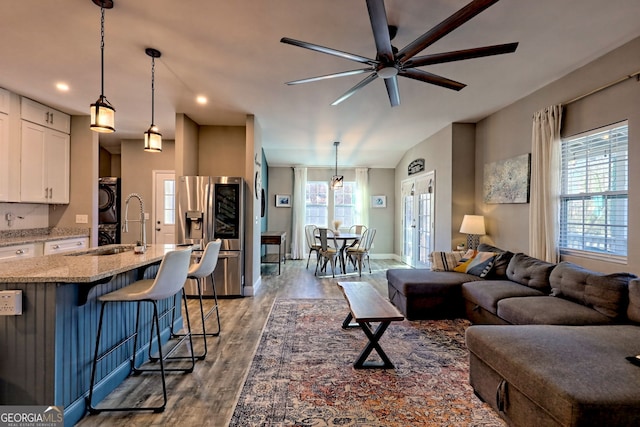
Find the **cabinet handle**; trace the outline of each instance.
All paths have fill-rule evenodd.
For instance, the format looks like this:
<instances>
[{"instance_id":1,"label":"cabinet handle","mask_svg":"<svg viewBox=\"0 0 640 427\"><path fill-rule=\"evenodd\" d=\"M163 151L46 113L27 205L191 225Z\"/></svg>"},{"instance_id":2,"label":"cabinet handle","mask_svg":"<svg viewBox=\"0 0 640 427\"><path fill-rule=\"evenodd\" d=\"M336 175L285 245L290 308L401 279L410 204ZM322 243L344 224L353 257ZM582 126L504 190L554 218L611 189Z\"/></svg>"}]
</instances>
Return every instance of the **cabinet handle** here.
<instances>
[{"instance_id":1,"label":"cabinet handle","mask_svg":"<svg viewBox=\"0 0 640 427\"><path fill-rule=\"evenodd\" d=\"M50 197L48 195L48 188L49 187L45 188L45 192L44 197L46 198Z\"/></svg>"},{"instance_id":2,"label":"cabinet handle","mask_svg":"<svg viewBox=\"0 0 640 427\"><path fill-rule=\"evenodd\" d=\"M55 246L54 244L52 248L57 250L58 248L59 250L59 245L56 244Z\"/></svg>"},{"instance_id":3,"label":"cabinet handle","mask_svg":"<svg viewBox=\"0 0 640 427\"><path fill-rule=\"evenodd\" d=\"M82 246L82 242L76 242L77 247L78 246Z\"/></svg>"},{"instance_id":4,"label":"cabinet handle","mask_svg":"<svg viewBox=\"0 0 640 427\"><path fill-rule=\"evenodd\" d=\"M16 255L20 255L24 254L24 250L20 249L17 249L19 250L16 250Z\"/></svg>"},{"instance_id":5,"label":"cabinet handle","mask_svg":"<svg viewBox=\"0 0 640 427\"><path fill-rule=\"evenodd\" d=\"M49 198L52 199L52 194L53 188L51 188L53 187L49 188Z\"/></svg>"},{"instance_id":6,"label":"cabinet handle","mask_svg":"<svg viewBox=\"0 0 640 427\"><path fill-rule=\"evenodd\" d=\"M45 122L48 123L49 121L49 112L46 112L45 115Z\"/></svg>"},{"instance_id":7,"label":"cabinet handle","mask_svg":"<svg viewBox=\"0 0 640 427\"><path fill-rule=\"evenodd\" d=\"M50 113L50 124L54 124L54 113Z\"/></svg>"}]
</instances>

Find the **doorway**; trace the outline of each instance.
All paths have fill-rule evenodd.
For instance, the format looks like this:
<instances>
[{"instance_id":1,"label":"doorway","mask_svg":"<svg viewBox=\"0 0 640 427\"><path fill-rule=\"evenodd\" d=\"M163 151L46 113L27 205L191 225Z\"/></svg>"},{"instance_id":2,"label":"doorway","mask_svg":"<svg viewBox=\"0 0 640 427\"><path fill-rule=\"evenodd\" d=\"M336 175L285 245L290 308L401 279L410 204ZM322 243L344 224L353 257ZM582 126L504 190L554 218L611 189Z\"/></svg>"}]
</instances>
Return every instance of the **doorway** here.
<instances>
[{"instance_id":1,"label":"doorway","mask_svg":"<svg viewBox=\"0 0 640 427\"><path fill-rule=\"evenodd\" d=\"M401 182L402 204L402 261L415 268L426 268L430 266L429 255L433 250L434 242L434 222L435 180L435 173L432 171L418 177L407 179Z\"/></svg>"},{"instance_id":2,"label":"doorway","mask_svg":"<svg viewBox=\"0 0 640 427\"><path fill-rule=\"evenodd\" d=\"M176 243L175 238L176 210L175 175L175 171L153 171L153 215L152 219L153 225L153 243L158 244L172 244Z\"/></svg>"}]
</instances>

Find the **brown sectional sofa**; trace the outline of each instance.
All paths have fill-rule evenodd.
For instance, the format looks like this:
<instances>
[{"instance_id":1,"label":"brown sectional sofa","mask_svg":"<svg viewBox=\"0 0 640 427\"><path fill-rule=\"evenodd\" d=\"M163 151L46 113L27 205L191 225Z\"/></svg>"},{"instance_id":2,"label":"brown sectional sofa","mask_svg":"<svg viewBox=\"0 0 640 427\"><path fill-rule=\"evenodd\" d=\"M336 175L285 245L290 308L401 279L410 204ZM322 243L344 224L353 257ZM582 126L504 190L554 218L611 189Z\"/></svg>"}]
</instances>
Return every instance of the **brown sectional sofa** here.
<instances>
[{"instance_id":1,"label":"brown sectional sofa","mask_svg":"<svg viewBox=\"0 0 640 427\"><path fill-rule=\"evenodd\" d=\"M628 273L604 274L591 271L567 262L552 264L521 254L515 254L482 244L479 250L501 252L503 265L490 277L482 278L455 272L435 272L427 270L391 270L387 272L389 297L409 319L459 317L461 310L474 324L466 330L467 347L470 353L470 382L478 396L492 406L509 425L522 427L557 426L619 426L640 425L640 367L629 362L626 358L640 353L640 280Z\"/></svg>"}]
</instances>

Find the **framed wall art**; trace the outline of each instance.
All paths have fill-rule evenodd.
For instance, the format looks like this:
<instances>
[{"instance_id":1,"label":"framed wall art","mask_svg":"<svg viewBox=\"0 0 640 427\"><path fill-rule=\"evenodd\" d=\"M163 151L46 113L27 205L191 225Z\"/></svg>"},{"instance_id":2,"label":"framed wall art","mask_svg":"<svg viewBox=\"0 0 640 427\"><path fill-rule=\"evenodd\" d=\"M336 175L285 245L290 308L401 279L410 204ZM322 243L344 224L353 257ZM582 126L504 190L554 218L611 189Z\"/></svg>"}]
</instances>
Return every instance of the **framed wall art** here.
<instances>
[{"instance_id":1,"label":"framed wall art","mask_svg":"<svg viewBox=\"0 0 640 427\"><path fill-rule=\"evenodd\" d=\"M382 195L371 196L371 207L374 208L385 208L386 206L386 196Z\"/></svg>"},{"instance_id":2,"label":"framed wall art","mask_svg":"<svg viewBox=\"0 0 640 427\"><path fill-rule=\"evenodd\" d=\"M522 155L501 161L489 163L485 164L484 169L483 194L485 203L494 204L521 203L529 203L530 183L530 163L531 155L528 153Z\"/></svg>"},{"instance_id":3,"label":"framed wall art","mask_svg":"<svg viewBox=\"0 0 640 427\"><path fill-rule=\"evenodd\" d=\"M278 193L275 197L275 206L277 207L290 208L291 206L291 195L278 195Z\"/></svg>"}]
</instances>

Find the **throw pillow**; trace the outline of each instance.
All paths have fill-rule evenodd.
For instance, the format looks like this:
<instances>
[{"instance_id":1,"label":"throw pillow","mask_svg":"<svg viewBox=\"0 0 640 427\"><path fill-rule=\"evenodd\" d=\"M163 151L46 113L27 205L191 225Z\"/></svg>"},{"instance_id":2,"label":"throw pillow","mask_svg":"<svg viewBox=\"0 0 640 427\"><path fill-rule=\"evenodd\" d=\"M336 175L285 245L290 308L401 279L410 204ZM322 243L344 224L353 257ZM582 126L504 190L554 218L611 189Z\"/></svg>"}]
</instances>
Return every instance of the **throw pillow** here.
<instances>
[{"instance_id":1,"label":"throw pillow","mask_svg":"<svg viewBox=\"0 0 640 427\"><path fill-rule=\"evenodd\" d=\"M498 279L506 279L506 275L507 267L514 253L509 251L505 251L497 255L494 261L493 266L489 273L487 277Z\"/></svg>"},{"instance_id":2,"label":"throw pillow","mask_svg":"<svg viewBox=\"0 0 640 427\"><path fill-rule=\"evenodd\" d=\"M454 269L453 271L464 273L466 273L467 268L474 258L476 254L476 251L469 249L464 255L457 265Z\"/></svg>"},{"instance_id":3,"label":"throw pillow","mask_svg":"<svg viewBox=\"0 0 640 427\"><path fill-rule=\"evenodd\" d=\"M431 270L434 271L452 271L457 266L458 262L463 258L464 252L460 251L452 252L445 252L435 251L430 254Z\"/></svg>"},{"instance_id":4,"label":"throw pillow","mask_svg":"<svg viewBox=\"0 0 640 427\"><path fill-rule=\"evenodd\" d=\"M640 279L634 279L630 281L628 286L629 290L629 302L627 310L627 317L633 322L640 323Z\"/></svg>"},{"instance_id":5,"label":"throw pillow","mask_svg":"<svg viewBox=\"0 0 640 427\"><path fill-rule=\"evenodd\" d=\"M478 276L484 278L491 270L493 266L497 254L493 252L478 252L469 265L467 266L466 273Z\"/></svg>"}]
</instances>

